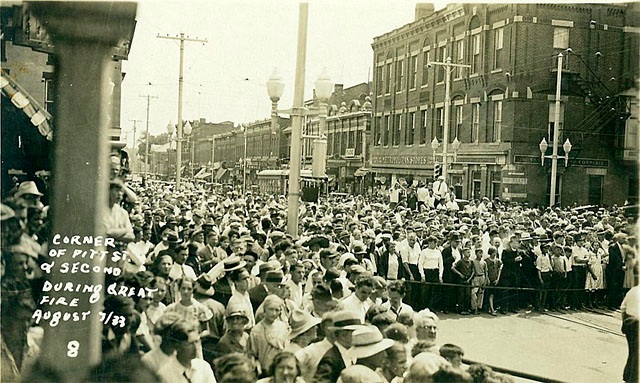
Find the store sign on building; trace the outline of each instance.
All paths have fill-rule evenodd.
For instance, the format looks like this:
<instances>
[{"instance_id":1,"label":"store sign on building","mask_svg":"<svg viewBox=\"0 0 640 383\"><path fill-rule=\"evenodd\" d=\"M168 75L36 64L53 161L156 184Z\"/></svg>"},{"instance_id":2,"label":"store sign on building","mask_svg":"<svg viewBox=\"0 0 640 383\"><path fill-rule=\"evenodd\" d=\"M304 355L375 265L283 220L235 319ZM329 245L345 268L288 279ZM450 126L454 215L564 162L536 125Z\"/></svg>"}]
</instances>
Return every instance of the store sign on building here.
<instances>
[{"instance_id":1,"label":"store sign on building","mask_svg":"<svg viewBox=\"0 0 640 383\"><path fill-rule=\"evenodd\" d=\"M355 148L347 148L345 152L345 156L348 157L354 157L355 155Z\"/></svg>"},{"instance_id":2,"label":"store sign on building","mask_svg":"<svg viewBox=\"0 0 640 383\"><path fill-rule=\"evenodd\" d=\"M581 158L571 158L569 162L570 166L589 167L595 167L608 168L609 161L605 159ZM541 161L539 156L514 155L514 163L525 164L533 164L540 165ZM562 156L559 156L559 160L564 161Z\"/></svg>"},{"instance_id":3,"label":"store sign on building","mask_svg":"<svg viewBox=\"0 0 640 383\"><path fill-rule=\"evenodd\" d=\"M404 157L396 156L372 156L372 163L376 165L379 164L407 165L432 165L433 161L432 157L428 156L427 157L421 156L408 156Z\"/></svg>"}]
</instances>

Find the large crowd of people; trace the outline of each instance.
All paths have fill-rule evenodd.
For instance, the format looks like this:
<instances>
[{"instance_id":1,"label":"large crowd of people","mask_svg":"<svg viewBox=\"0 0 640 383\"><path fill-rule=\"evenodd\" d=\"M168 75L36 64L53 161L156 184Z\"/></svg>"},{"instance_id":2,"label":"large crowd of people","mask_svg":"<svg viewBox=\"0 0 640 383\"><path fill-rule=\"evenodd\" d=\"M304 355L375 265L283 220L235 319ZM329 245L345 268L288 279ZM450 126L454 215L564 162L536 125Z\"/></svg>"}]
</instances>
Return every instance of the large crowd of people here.
<instances>
[{"instance_id":1,"label":"large crowd of people","mask_svg":"<svg viewBox=\"0 0 640 383\"><path fill-rule=\"evenodd\" d=\"M301 204L299 215L300 238L292 238L286 231L286 202L284 196L244 193L232 188L214 191L188 182L178 191L168 182L123 183L116 168L109 185L109 205L103 220L106 234L127 257L111 265L124 271L121 275L106 275L107 283L146 289L152 294L130 298L106 293L103 310L126 318L126 326L105 324L102 339L103 363L92 370L86 381L118 381L128 370L153 382L267 382L271 383L356 382L508 382L513 380L484 365L463 365L463 345L444 343L437 336L439 314L498 316L525 310L619 310L626 292L637 284L636 218L626 218L619 208L589 207L546 208L485 198L461 204L439 179L432 184L396 185L384 196L321 196L318 202ZM37 370L37 347L31 347L39 334L32 321L45 275L40 270L52 232L37 184L28 181L18 185L2 205L2 381ZM625 381L637 381L637 367L625 371ZM623 307L628 326L635 318L626 301ZM138 361L121 363L114 369L114 360Z\"/></svg>"}]
</instances>

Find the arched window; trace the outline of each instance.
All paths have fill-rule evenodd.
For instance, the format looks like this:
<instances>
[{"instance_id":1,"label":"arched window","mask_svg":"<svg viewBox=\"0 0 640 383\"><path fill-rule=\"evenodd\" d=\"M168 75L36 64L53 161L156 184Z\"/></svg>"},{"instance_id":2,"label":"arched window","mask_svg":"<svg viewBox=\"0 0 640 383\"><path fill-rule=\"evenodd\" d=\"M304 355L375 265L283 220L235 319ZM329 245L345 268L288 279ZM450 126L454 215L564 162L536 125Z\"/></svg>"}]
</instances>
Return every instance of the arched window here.
<instances>
[{"instance_id":1,"label":"arched window","mask_svg":"<svg viewBox=\"0 0 640 383\"><path fill-rule=\"evenodd\" d=\"M468 29L470 38L469 47L469 53L471 69L470 70L470 74L472 75L480 73L482 65L481 55L482 37L482 26L480 20L478 16L473 16L470 21Z\"/></svg>"},{"instance_id":2,"label":"arched window","mask_svg":"<svg viewBox=\"0 0 640 383\"><path fill-rule=\"evenodd\" d=\"M501 142L503 114L504 90L497 89L488 94L489 101L488 104L487 116L489 120L486 125L486 131L485 138L486 142Z\"/></svg>"},{"instance_id":3,"label":"arched window","mask_svg":"<svg viewBox=\"0 0 640 383\"><path fill-rule=\"evenodd\" d=\"M421 86L428 86L429 76L429 72L430 68L428 64L431 60L431 53L430 40L427 36L424 41L422 51L422 73Z\"/></svg>"}]
</instances>

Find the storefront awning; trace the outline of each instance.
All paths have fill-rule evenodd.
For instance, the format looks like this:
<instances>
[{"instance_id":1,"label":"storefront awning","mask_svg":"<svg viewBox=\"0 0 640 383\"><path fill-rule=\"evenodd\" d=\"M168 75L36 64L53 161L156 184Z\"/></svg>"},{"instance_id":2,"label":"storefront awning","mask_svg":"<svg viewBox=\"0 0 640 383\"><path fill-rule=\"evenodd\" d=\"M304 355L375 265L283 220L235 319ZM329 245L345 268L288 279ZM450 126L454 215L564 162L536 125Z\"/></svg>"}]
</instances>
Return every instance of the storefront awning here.
<instances>
[{"instance_id":1,"label":"storefront awning","mask_svg":"<svg viewBox=\"0 0 640 383\"><path fill-rule=\"evenodd\" d=\"M364 168L358 168L354 173L354 177L360 177L365 176L370 173L370 169Z\"/></svg>"},{"instance_id":2,"label":"storefront awning","mask_svg":"<svg viewBox=\"0 0 640 383\"><path fill-rule=\"evenodd\" d=\"M218 180L224 176L228 170L229 169L223 168L219 168L214 179Z\"/></svg>"},{"instance_id":3,"label":"storefront awning","mask_svg":"<svg viewBox=\"0 0 640 383\"><path fill-rule=\"evenodd\" d=\"M0 83L2 90L2 94L11 100L14 105L25 113L35 127L37 127L40 134L47 138L51 142L53 138L53 131L50 122L52 116L27 92L3 69L1 72Z\"/></svg>"}]
</instances>

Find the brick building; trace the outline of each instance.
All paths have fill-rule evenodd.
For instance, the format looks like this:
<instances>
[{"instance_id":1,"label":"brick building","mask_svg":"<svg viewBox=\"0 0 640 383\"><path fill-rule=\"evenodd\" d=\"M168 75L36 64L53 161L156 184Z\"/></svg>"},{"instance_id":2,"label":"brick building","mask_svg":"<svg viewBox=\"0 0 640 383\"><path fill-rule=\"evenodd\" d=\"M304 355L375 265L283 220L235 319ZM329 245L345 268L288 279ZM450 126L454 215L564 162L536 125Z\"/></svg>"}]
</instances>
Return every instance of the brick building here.
<instances>
[{"instance_id":1,"label":"brick building","mask_svg":"<svg viewBox=\"0 0 640 383\"><path fill-rule=\"evenodd\" d=\"M342 84L335 84L333 93L328 101L328 107L325 133L327 137L327 158L326 171L334 191L360 194L364 194L371 184L366 178L369 174L371 118L371 108L370 87L369 83L361 83L345 89ZM313 156L313 139L308 139L304 141L303 152L303 161L310 166ZM311 136L318 135L318 116L307 119L306 134ZM314 99L309 102L310 106L319 107L318 101Z\"/></svg>"},{"instance_id":2,"label":"brick building","mask_svg":"<svg viewBox=\"0 0 640 383\"><path fill-rule=\"evenodd\" d=\"M559 146L568 138L573 145L566 168L560 159L558 178L558 200L562 204L622 204L625 200L636 199L638 194L637 129L638 34L639 16L637 5L573 4L453 4L435 13L428 3L416 6L416 20L374 39L374 77L372 169L385 184L402 177L411 182L414 178L432 180L434 161L441 162L441 145L434 155L431 145L434 136L441 144L445 128L449 130L449 143L457 139L461 143L450 166L448 184L455 187L458 198L497 197L548 205L550 181L550 159L541 167L540 141L544 138L552 145L558 53L563 53ZM445 84L446 68L428 62L445 62L449 57L452 63L470 65L451 70L450 112L449 125L444 127Z\"/></svg>"}]
</instances>

